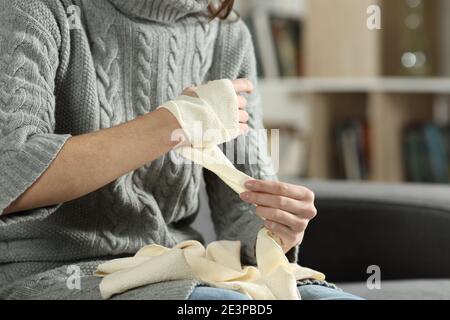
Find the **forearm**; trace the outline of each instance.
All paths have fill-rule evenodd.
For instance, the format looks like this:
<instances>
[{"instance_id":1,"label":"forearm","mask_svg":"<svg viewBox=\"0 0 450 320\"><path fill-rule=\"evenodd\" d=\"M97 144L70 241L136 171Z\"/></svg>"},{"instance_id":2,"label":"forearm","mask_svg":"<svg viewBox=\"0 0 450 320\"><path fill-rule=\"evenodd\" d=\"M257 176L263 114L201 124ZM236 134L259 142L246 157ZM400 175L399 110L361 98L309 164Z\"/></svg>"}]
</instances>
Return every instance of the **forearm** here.
<instances>
[{"instance_id":1,"label":"forearm","mask_svg":"<svg viewBox=\"0 0 450 320\"><path fill-rule=\"evenodd\" d=\"M77 199L94 191L106 185L121 176L138 168L170 151L178 143L170 138L172 133L180 127L177 121L167 110L158 110L118 126L70 138L66 143L50 166L38 180L24 193L5 210L4 214L8 214L62 203Z\"/></svg>"}]
</instances>

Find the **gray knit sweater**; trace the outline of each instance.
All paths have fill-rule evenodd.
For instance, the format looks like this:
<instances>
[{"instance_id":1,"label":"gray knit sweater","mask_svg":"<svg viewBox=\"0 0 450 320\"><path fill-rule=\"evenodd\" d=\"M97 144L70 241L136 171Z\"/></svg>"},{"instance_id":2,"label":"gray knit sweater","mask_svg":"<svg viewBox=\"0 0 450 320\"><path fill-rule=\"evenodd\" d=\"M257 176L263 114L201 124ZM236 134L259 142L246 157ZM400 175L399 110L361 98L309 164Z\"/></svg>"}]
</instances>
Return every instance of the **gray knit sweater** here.
<instances>
[{"instance_id":1,"label":"gray knit sweater","mask_svg":"<svg viewBox=\"0 0 450 320\"><path fill-rule=\"evenodd\" d=\"M213 79L247 77L255 81L255 60L250 35L242 22L209 22L205 16L207 0L0 0L0 212L25 191L48 167L70 136L107 128L134 119L180 94L184 87ZM90 275L101 260L131 255L146 244L155 243L170 247L178 242L189 239L203 240L201 235L190 226L199 210L198 190L203 175L206 181L213 221L219 239L241 240L243 246L242 259L244 263L255 264L254 249L256 235L263 222L252 213L253 208L239 200L238 196L214 175L195 165L178 165L177 153L171 152L84 198L56 206L0 217L0 298L21 299L66 298L99 299L98 280ZM198 282L187 280L155 284L126 293L116 298L186 299ZM262 156L256 164L237 165L239 169L256 178L269 178L270 161ZM258 94L249 95L250 127L262 129L261 112ZM67 283L75 273L66 267L73 264L81 268L81 289L69 290ZM267 146L249 139L248 144L237 146L248 153ZM295 261L297 252L297 248L288 254L290 260Z\"/></svg>"}]
</instances>

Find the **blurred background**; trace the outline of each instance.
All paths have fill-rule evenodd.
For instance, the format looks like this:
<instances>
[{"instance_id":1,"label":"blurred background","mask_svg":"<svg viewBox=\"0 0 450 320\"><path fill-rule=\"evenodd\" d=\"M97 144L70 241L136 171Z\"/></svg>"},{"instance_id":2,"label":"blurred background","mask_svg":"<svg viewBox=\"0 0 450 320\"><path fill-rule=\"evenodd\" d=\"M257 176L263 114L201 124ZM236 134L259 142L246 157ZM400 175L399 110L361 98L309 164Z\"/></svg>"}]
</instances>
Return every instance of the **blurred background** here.
<instances>
[{"instance_id":1,"label":"blurred background","mask_svg":"<svg viewBox=\"0 0 450 320\"><path fill-rule=\"evenodd\" d=\"M237 10L250 28L255 44L258 62L259 84L263 100L266 127L280 129L280 176L297 178L392 182L450 183L450 149L450 0L237 0ZM367 20L376 16L376 11L367 11L372 4L381 8L381 30L369 30Z\"/></svg>"},{"instance_id":2,"label":"blurred background","mask_svg":"<svg viewBox=\"0 0 450 320\"><path fill-rule=\"evenodd\" d=\"M450 95L450 0L237 0L237 9L252 33L258 62L259 86L263 101L266 128L280 130L279 141L270 141L280 146L279 165L280 180L306 186L315 192L318 215L310 224L300 250L299 263L324 272L329 281L338 283L343 289L369 299L450 299ZM208 242L216 238L209 218L204 200L197 224ZM369 276L378 274L378 287L374 291Z\"/></svg>"}]
</instances>

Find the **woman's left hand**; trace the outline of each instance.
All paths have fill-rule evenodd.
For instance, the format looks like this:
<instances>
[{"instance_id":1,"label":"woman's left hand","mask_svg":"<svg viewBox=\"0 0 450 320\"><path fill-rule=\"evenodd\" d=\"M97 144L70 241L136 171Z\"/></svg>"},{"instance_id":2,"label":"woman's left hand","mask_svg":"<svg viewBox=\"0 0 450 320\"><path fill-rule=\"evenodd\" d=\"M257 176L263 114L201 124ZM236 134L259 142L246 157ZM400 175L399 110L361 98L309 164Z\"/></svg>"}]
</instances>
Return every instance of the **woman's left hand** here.
<instances>
[{"instance_id":1,"label":"woman's left hand","mask_svg":"<svg viewBox=\"0 0 450 320\"><path fill-rule=\"evenodd\" d=\"M265 227L281 239L284 252L287 253L289 250L298 245L303 241L304 234L309 222L316 216L317 211L314 205L314 193L310 190L304 187L275 181L251 180L244 184L249 191L245 192L240 195L241 199L257 206L256 210L256 214L265 220Z\"/></svg>"}]
</instances>

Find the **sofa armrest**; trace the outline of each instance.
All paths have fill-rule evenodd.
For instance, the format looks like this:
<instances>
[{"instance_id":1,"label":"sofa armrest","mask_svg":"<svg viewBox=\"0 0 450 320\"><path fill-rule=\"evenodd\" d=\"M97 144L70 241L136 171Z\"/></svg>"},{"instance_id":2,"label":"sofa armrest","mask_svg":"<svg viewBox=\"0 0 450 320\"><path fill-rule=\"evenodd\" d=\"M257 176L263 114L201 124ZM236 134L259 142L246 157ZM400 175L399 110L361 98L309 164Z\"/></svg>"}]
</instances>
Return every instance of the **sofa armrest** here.
<instances>
[{"instance_id":1,"label":"sofa armrest","mask_svg":"<svg viewBox=\"0 0 450 320\"><path fill-rule=\"evenodd\" d=\"M358 183L307 181L291 181L306 186L316 192L316 204L319 213L316 219L311 222L300 250L299 264L315 268L327 274L329 280L337 282L348 281L361 281L367 279L367 266L378 265L381 269L382 279L441 278L450 278L450 186L407 185L399 184Z\"/></svg>"}]
</instances>

